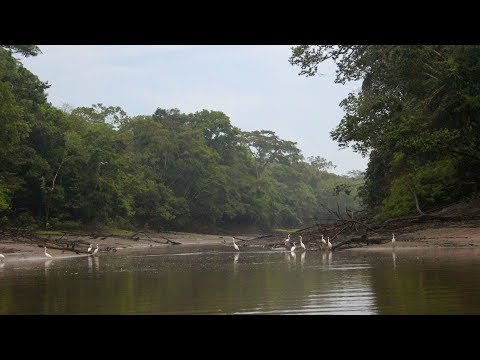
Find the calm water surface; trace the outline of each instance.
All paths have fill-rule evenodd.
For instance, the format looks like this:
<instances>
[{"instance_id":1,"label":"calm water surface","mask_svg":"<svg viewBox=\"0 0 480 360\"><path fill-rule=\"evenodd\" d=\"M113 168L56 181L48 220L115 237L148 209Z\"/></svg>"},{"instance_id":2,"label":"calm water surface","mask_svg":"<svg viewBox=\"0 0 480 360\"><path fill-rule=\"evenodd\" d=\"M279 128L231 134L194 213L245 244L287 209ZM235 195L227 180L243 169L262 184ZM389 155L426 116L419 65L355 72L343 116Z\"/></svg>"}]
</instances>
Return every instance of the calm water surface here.
<instances>
[{"instance_id":1,"label":"calm water surface","mask_svg":"<svg viewBox=\"0 0 480 360\"><path fill-rule=\"evenodd\" d=\"M239 254L224 246L198 247L183 246L119 252L86 257L14 262L5 261L0 264L0 314L480 314L480 251L472 249L446 249L412 250L400 249L375 253L343 251L328 254L317 252L297 252L293 257L289 252L243 249Z\"/></svg>"}]
</instances>

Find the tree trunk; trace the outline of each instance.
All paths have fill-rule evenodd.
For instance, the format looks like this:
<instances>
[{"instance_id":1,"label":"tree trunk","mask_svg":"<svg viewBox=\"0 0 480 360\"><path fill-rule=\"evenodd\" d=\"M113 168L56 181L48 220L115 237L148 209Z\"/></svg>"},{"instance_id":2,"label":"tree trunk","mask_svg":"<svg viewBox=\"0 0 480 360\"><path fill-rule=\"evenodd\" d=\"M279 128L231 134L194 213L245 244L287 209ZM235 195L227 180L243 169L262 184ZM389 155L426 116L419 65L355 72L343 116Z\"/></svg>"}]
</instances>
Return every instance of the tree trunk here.
<instances>
[{"instance_id":1,"label":"tree trunk","mask_svg":"<svg viewBox=\"0 0 480 360\"><path fill-rule=\"evenodd\" d=\"M49 226L48 225L50 207L56 180L58 176L60 170L67 158L67 153L65 153L58 168L52 181L52 184L47 195L47 198L45 202L45 227Z\"/></svg>"},{"instance_id":2,"label":"tree trunk","mask_svg":"<svg viewBox=\"0 0 480 360\"><path fill-rule=\"evenodd\" d=\"M409 183L407 183L407 185L409 188L415 200L416 209L419 214L424 215L424 213L421 209L420 207L418 198L417 194L413 185Z\"/></svg>"}]
</instances>

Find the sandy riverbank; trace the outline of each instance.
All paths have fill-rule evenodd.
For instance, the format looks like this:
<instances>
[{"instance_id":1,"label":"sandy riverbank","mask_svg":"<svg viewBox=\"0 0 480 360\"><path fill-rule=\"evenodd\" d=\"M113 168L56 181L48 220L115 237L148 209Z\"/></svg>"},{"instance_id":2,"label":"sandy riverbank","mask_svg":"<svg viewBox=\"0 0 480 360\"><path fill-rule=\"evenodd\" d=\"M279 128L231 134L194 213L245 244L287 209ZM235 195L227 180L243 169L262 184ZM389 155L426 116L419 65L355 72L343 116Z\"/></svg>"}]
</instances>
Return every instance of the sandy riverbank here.
<instances>
[{"instance_id":1,"label":"sandy riverbank","mask_svg":"<svg viewBox=\"0 0 480 360\"><path fill-rule=\"evenodd\" d=\"M151 234L139 236L134 238L127 236L109 236L99 237L70 235L62 239L69 241L83 241L75 248L81 250L79 254L71 251L49 248L48 252L55 258L62 258L88 256L85 252L89 244L99 245L100 253L114 250L118 251L151 247L158 247L192 245L220 245L231 244L231 237L223 235L186 233L176 232L178 233L165 233ZM395 249L403 250L425 248L447 248L480 249L480 227L475 224L467 224L453 227L438 227L407 231L396 235ZM3 238L0 243L0 252L6 256L2 261L45 259L43 245L28 243L22 240L12 240ZM391 251L393 245L389 242L382 244L374 244L367 246L351 248L337 251ZM246 234L238 237L245 239L253 239L258 234ZM175 245L163 244L166 238L173 241L181 243L181 245ZM305 243L309 244L308 239L304 239ZM249 245L247 241L244 245ZM51 236L54 238L59 236Z\"/></svg>"},{"instance_id":2,"label":"sandy riverbank","mask_svg":"<svg viewBox=\"0 0 480 360\"><path fill-rule=\"evenodd\" d=\"M437 248L480 248L480 227L475 225L470 224L464 226L460 225L456 227L438 227L406 232L400 234L396 234L395 248L400 249ZM376 244L363 247L350 248L349 251L378 251L387 250L391 251L392 247L392 242L381 244Z\"/></svg>"},{"instance_id":3,"label":"sandy riverbank","mask_svg":"<svg viewBox=\"0 0 480 360\"><path fill-rule=\"evenodd\" d=\"M231 240L230 236L187 233L149 234L147 236L139 236L137 240L131 238L126 236L110 236L93 238L89 236L68 236L63 238L63 240L72 241L84 241L92 244L95 249L98 243L100 253L114 250L119 251L130 249L136 249L150 247L160 247L190 245L222 245ZM28 243L23 239L12 240L7 238L0 241L0 253L6 257L2 261L30 260L45 259L44 248L36 244ZM55 258L63 258L89 256L85 252L89 246L81 244L75 247L80 250L79 255L72 251L50 248L47 243L47 252ZM181 243L181 245L172 245L160 243L165 241L165 237L173 241Z\"/></svg>"}]
</instances>

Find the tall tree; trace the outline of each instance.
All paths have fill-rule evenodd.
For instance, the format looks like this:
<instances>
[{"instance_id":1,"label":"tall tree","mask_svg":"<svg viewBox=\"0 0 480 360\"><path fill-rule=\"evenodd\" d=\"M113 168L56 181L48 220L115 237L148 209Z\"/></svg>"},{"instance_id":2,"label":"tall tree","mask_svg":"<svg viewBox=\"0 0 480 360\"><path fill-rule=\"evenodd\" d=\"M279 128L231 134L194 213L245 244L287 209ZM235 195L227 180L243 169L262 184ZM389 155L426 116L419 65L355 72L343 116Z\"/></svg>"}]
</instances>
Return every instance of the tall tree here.
<instances>
[{"instance_id":1,"label":"tall tree","mask_svg":"<svg viewBox=\"0 0 480 360\"><path fill-rule=\"evenodd\" d=\"M394 199L404 198L409 205L402 208L404 213L451 201L475 191L476 186L468 188L467 184L477 184L480 177L480 128L479 110L480 98L478 91L480 87L480 46L465 46L428 45L408 46L381 46L354 45L348 46L301 46L293 48L290 62L301 67L301 74L311 76L318 72L318 63L332 59L337 65L336 82L341 83L352 80L363 80L361 92L349 95L341 104L345 111L345 116L331 134L341 147L352 146L354 150L370 157L366 178L365 198L371 207L383 208L384 216L389 216L387 209ZM433 169L442 169L435 178L431 176Z\"/></svg>"},{"instance_id":2,"label":"tall tree","mask_svg":"<svg viewBox=\"0 0 480 360\"><path fill-rule=\"evenodd\" d=\"M257 179L259 179L268 165L275 162L287 164L300 160L302 156L300 151L296 146L295 142L280 139L273 131L265 130L259 130L261 131L244 132L243 136L246 144L250 150L252 155L255 159L256 163L256 173Z\"/></svg>"}]
</instances>

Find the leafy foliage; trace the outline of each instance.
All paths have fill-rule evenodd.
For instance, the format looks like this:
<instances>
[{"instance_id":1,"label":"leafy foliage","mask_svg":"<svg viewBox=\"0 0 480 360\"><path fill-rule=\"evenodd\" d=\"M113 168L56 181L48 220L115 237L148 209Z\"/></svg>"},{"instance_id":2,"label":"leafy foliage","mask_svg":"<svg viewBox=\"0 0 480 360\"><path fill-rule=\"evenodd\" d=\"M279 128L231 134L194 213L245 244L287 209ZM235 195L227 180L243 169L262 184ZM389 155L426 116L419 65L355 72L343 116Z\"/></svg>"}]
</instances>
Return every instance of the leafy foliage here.
<instances>
[{"instance_id":1,"label":"leafy foliage","mask_svg":"<svg viewBox=\"0 0 480 360\"><path fill-rule=\"evenodd\" d=\"M319 63L332 59L337 65L336 82L341 83L353 80L363 80L361 92L349 94L340 104L345 109L345 115L338 126L331 132L331 137L338 142L340 147L350 146L365 156L370 156L363 189L360 193L365 204L378 212L381 219L410 213L423 207L433 207L471 195L477 190L480 176L480 47L472 45L458 45L378 46L362 45L340 46L304 46L293 47L290 62L301 67L301 74L311 76L317 73Z\"/></svg>"},{"instance_id":2,"label":"leafy foliage","mask_svg":"<svg viewBox=\"0 0 480 360\"><path fill-rule=\"evenodd\" d=\"M179 109L158 109L151 115L128 116L120 106L107 106L100 103L85 107L57 109L47 102L45 91L48 86L22 66L21 62L13 57L10 49L0 48L0 217L7 216L11 222L21 226L39 226L68 229L82 225L107 225L128 228L140 227L158 230L164 229L213 231L219 228L235 228L251 225L267 228L278 227L295 227L312 222L316 219L332 217L324 207L359 207L355 196L362 179L328 173L333 164L320 156L305 161L295 142L281 139L271 130L244 132L232 125L228 116L219 111L204 110L189 114L182 113ZM32 55L36 48L15 48ZM349 191L334 191L341 185Z\"/></svg>"}]
</instances>

